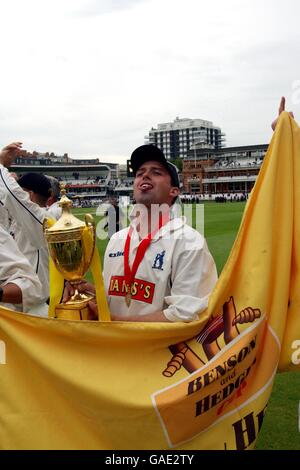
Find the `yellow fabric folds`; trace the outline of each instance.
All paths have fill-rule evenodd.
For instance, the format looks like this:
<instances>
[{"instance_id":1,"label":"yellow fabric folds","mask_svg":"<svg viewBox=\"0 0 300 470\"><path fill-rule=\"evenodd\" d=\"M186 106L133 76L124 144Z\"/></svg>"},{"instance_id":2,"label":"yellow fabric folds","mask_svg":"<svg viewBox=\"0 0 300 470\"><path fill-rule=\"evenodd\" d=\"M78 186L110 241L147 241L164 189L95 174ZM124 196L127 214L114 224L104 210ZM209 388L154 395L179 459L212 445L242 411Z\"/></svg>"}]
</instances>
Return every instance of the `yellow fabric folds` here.
<instances>
[{"instance_id":1,"label":"yellow fabric folds","mask_svg":"<svg viewBox=\"0 0 300 470\"><path fill-rule=\"evenodd\" d=\"M261 425L278 365L281 370L298 370L295 343L300 339L299 258L299 233L300 129L287 113L283 113L248 204L232 251L210 300L208 310L202 313L198 322L190 324L58 321L50 318L44 319L0 309L0 448L5 449L164 449L172 448L188 450L205 449L253 449Z\"/></svg>"}]
</instances>

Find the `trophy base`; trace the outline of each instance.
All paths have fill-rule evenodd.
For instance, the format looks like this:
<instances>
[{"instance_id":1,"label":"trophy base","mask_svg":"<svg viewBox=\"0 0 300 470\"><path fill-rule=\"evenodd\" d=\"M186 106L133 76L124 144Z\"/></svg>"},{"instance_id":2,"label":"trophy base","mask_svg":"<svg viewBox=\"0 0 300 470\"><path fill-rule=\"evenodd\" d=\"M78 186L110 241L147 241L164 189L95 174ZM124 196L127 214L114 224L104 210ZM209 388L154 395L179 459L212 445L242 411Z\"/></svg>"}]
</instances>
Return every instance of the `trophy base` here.
<instances>
[{"instance_id":1,"label":"trophy base","mask_svg":"<svg viewBox=\"0 0 300 470\"><path fill-rule=\"evenodd\" d=\"M59 319L68 320L89 320L89 313L88 302L94 298L89 298L88 300L80 301L73 301L59 304L55 308L55 318Z\"/></svg>"}]
</instances>

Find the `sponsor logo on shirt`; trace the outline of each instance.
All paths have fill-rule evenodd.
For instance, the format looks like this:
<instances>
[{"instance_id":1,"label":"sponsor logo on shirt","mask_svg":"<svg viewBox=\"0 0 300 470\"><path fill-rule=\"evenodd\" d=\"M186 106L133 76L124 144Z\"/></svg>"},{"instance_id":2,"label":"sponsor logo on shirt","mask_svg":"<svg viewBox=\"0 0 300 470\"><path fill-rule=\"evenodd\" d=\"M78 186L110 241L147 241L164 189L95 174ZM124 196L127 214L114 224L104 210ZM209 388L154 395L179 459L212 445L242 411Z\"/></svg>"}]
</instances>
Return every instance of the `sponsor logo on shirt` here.
<instances>
[{"instance_id":1,"label":"sponsor logo on shirt","mask_svg":"<svg viewBox=\"0 0 300 470\"><path fill-rule=\"evenodd\" d=\"M152 304L155 288L155 284L144 280L137 279L135 278L131 285L131 299L147 303ZM124 276L112 276L110 280L109 289L109 295L116 296L125 297L128 291L127 283Z\"/></svg>"},{"instance_id":2,"label":"sponsor logo on shirt","mask_svg":"<svg viewBox=\"0 0 300 470\"><path fill-rule=\"evenodd\" d=\"M112 258L114 258L124 256L124 252L121 252L119 251L115 253L109 253L109 257Z\"/></svg>"},{"instance_id":3,"label":"sponsor logo on shirt","mask_svg":"<svg viewBox=\"0 0 300 470\"><path fill-rule=\"evenodd\" d=\"M152 268L155 269L163 271L164 258L165 254L165 250L160 253L157 253L157 254L155 258L153 263Z\"/></svg>"}]
</instances>

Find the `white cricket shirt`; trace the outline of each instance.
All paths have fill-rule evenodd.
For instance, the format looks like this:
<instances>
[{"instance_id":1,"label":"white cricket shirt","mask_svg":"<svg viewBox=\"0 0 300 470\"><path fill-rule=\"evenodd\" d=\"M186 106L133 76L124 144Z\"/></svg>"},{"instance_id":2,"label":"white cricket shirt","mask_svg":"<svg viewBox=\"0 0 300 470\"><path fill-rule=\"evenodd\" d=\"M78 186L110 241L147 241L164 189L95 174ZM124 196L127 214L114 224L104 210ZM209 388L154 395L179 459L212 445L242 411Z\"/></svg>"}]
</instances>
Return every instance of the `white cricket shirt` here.
<instances>
[{"instance_id":1,"label":"white cricket shirt","mask_svg":"<svg viewBox=\"0 0 300 470\"><path fill-rule=\"evenodd\" d=\"M217 270L213 259L209 251L204 237L186 224L184 217L178 217L173 219L156 233L138 268L131 291L132 300L130 306L126 305L125 299L126 293L126 285L124 277L124 247L129 227L114 234L107 246L104 259L104 268L103 272L109 307L112 314L128 317L132 315L141 315L162 311L168 320L175 322L179 321L190 322L198 319L198 314L207 307L209 296L217 281ZM129 263L131 268L140 240L135 228L134 228L130 246Z\"/></svg>"},{"instance_id":2,"label":"white cricket shirt","mask_svg":"<svg viewBox=\"0 0 300 470\"><path fill-rule=\"evenodd\" d=\"M15 304L14 306L3 303L1 304L16 310L44 315L43 305L39 305L41 297L42 287L40 282L37 276L34 272L29 262L22 254L19 250L16 243L13 239L10 234L0 227L0 285L4 286L9 283L14 283L22 290L22 304L18 308Z\"/></svg>"}]
</instances>

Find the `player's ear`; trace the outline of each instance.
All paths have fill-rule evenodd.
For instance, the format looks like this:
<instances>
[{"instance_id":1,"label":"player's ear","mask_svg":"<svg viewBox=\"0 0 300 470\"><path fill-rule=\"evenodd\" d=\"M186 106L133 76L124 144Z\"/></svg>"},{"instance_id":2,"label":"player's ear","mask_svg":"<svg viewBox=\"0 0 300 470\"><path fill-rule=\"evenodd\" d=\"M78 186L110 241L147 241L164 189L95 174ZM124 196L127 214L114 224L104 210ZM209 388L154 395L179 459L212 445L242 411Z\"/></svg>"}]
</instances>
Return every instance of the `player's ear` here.
<instances>
[{"instance_id":1,"label":"player's ear","mask_svg":"<svg viewBox=\"0 0 300 470\"><path fill-rule=\"evenodd\" d=\"M178 196L180 191L178 187L171 187L170 192L170 196L174 197L174 198Z\"/></svg>"}]
</instances>

